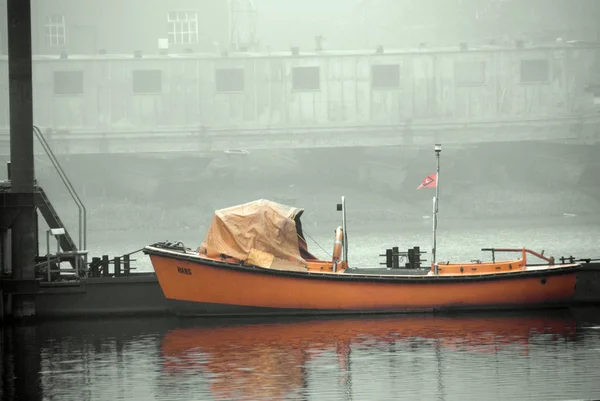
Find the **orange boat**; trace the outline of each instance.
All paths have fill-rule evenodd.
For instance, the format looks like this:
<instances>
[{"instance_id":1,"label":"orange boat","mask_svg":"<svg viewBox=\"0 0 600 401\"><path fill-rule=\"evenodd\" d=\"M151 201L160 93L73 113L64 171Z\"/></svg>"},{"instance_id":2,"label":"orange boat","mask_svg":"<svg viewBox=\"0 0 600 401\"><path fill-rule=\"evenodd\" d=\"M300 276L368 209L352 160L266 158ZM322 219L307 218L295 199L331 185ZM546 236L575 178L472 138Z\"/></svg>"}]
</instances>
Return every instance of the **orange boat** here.
<instances>
[{"instance_id":1,"label":"orange boat","mask_svg":"<svg viewBox=\"0 0 600 401\"><path fill-rule=\"evenodd\" d=\"M308 251L300 219L304 210L265 200L260 200L216 211L204 241L196 251L178 243L157 243L144 248L144 252L149 255L162 290L177 314L189 315L342 314L357 313L395 313L466 309L506 309L566 306L574 295L577 273L582 266L575 264L556 265L552 262L543 266L530 266L526 264L525 251L520 259L496 262L435 265L428 274L417 275L379 274L360 274L348 269L347 246L347 234L345 228L344 198L339 206L344 215L342 225L336 229L332 261L320 260Z\"/></svg>"}]
</instances>

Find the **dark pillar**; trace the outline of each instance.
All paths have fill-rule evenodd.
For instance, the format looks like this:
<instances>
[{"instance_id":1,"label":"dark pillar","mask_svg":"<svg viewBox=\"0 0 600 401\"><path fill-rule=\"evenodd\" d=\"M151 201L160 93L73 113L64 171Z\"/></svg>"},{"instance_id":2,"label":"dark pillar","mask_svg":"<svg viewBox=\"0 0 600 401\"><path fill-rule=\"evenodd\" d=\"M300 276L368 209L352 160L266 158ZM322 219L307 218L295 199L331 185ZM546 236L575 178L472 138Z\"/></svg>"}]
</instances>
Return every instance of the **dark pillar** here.
<instances>
[{"instance_id":1,"label":"dark pillar","mask_svg":"<svg viewBox=\"0 0 600 401\"><path fill-rule=\"evenodd\" d=\"M31 325L22 325L19 324L5 327L1 336L2 344L0 352L2 355L2 382L4 397L3 399L36 401L42 399L42 391L40 371L41 367L40 345L39 344L35 326Z\"/></svg>"},{"instance_id":2,"label":"dark pillar","mask_svg":"<svg viewBox=\"0 0 600 401\"><path fill-rule=\"evenodd\" d=\"M12 279L17 280L34 280L34 256L35 252L34 225L33 187L34 171L33 146L32 67L31 22L31 5L30 0L7 0L9 80L10 132L11 176L12 192L19 194L20 204L24 206L13 223L12 230ZM33 317L35 313L34 295L18 295L14 294L13 301L13 318Z\"/></svg>"}]
</instances>

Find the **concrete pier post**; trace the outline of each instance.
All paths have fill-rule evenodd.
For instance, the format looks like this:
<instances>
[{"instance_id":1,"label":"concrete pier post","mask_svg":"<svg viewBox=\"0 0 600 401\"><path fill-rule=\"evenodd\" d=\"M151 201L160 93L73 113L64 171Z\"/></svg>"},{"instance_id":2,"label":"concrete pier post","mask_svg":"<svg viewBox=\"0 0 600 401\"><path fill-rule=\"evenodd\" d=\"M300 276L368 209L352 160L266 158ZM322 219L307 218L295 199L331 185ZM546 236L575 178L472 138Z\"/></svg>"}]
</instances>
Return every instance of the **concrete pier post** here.
<instances>
[{"instance_id":1,"label":"concrete pier post","mask_svg":"<svg viewBox=\"0 0 600 401\"><path fill-rule=\"evenodd\" d=\"M4 399L25 400L37 401L43 398L40 372L41 370L41 360L38 337L35 325L20 325L6 326L0 336L0 355L3 369L2 376L2 384Z\"/></svg>"},{"instance_id":2,"label":"concrete pier post","mask_svg":"<svg viewBox=\"0 0 600 401\"><path fill-rule=\"evenodd\" d=\"M12 280L34 280L35 238L35 211L33 197L34 171L32 83L31 4L31 0L7 0L9 81L11 180L12 192L16 194L22 207L12 226ZM12 307L13 318L33 317L35 313L35 303L33 294L13 294Z\"/></svg>"}]
</instances>

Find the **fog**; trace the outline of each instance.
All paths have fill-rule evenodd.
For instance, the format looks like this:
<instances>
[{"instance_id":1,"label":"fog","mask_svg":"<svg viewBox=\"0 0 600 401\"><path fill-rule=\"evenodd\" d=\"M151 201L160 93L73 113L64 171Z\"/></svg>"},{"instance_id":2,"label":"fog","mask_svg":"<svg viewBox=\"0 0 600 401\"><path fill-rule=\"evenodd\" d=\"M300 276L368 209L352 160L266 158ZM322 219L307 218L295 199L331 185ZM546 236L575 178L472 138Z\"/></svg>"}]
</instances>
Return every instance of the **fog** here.
<instances>
[{"instance_id":1,"label":"fog","mask_svg":"<svg viewBox=\"0 0 600 401\"><path fill-rule=\"evenodd\" d=\"M130 233L127 247L143 246L149 238L160 239L184 229L195 231L200 244L213 210L263 198L305 208L308 231L330 233L341 219L334 207L342 195L347 197L349 221L356 227L415 230L428 233L433 190L416 188L424 177L435 171L434 143L441 143L440 218L445 227L483 224L491 227L509 221L595 221L600 205L600 171L596 157L600 132L600 2L593 0L419 0L259 0L249 1L135 0L115 1L32 0L32 35L34 84L34 119L88 208L88 230L95 236L116 231ZM77 230L77 210L43 150L36 144L36 176L69 230ZM7 140L9 129L8 106L7 22L5 11L1 17L0 102L0 128ZM118 252L126 246L116 239L102 248L106 253ZM9 160L9 141L0 144L4 162Z\"/></svg>"},{"instance_id":2,"label":"fog","mask_svg":"<svg viewBox=\"0 0 600 401\"><path fill-rule=\"evenodd\" d=\"M598 361L598 311L567 310L564 316L523 315L501 318L439 319L436 312L457 306L528 306L563 301L573 288L575 302L595 299L596 276L578 276L577 289L572 265L549 271L521 272L511 259L503 265L511 284L500 288L500 265L460 270L469 276L433 284L438 278L378 280L386 249L422 250L420 268L404 259L388 273L426 274L433 259L436 275L439 262L490 260L482 248L528 248L553 257L600 258L600 0L29 0L31 4L37 239L30 235L31 214L5 213L0 249L0 269L7 278L2 308L14 317L123 312L166 311L166 301L189 304L198 310L276 312L429 310L435 313L400 321L364 320L331 323L224 326L218 322L197 332L185 330L198 321L103 321L14 326L0 337L1 394L25 394L25 398L143 399L234 397L252 389L252 398L280 393L304 399L425 397L506 398L505 393L544 397L567 391L571 398L587 398L599 387L593 373ZM264 198L303 210L301 231L273 223L279 250L260 250L255 236L240 258L216 258L208 262L183 250L159 250L158 275L130 276L129 255L135 272L154 272L144 247L168 239L198 250L216 210ZM11 140L23 133L11 125L9 103L26 112L27 95L10 97L7 0L0 2L0 191L15 191L8 199L26 200L18 190L31 184L14 178L28 166L8 170ZM92 278L80 279L79 256L59 251L87 251L87 261L103 256L106 263L99 278L97 259L89 265ZM307 271L311 281L291 272L252 272L262 258L269 267ZM418 188L439 166L438 187ZM327 269L337 273L370 271L372 277L348 276L335 278ZM67 229L51 232L62 241L56 257L49 227ZM30 251L34 239L39 244L33 267ZM310 253L321 259L311 264L301 259ZM33 297L34 278L45 282ZM336 206L344 196L346 207L342 215ZM339 279L341 287L323 287ZM286 241L294 252L283 254ZM12 67L10 77L22 83ZM413 282L425 292L413 293ZM60 270L71 262L75 271ZM306 236L308 253L299 239Z\"/></svg>"}]
</instances>

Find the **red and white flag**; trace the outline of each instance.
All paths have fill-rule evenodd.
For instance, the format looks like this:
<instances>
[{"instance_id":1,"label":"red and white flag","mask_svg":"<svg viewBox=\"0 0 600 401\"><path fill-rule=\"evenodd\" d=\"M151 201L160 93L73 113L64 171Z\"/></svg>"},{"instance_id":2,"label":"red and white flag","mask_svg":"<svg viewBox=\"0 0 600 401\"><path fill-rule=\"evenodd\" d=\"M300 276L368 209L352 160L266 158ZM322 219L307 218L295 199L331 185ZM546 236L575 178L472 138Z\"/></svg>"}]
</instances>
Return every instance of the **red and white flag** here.
<instances>
[{"instance_id":1,"label":"red and white flag","mask_svg":"<svg viewBox=\"0 0 600 401\"><path fill-rule=\"evenodd\" d=\"M435 188L437 185L436 175L435 173L429 175L423 179L422 183L419 185L417 189L426 188Z\"/></svg>"}]
</instances>

